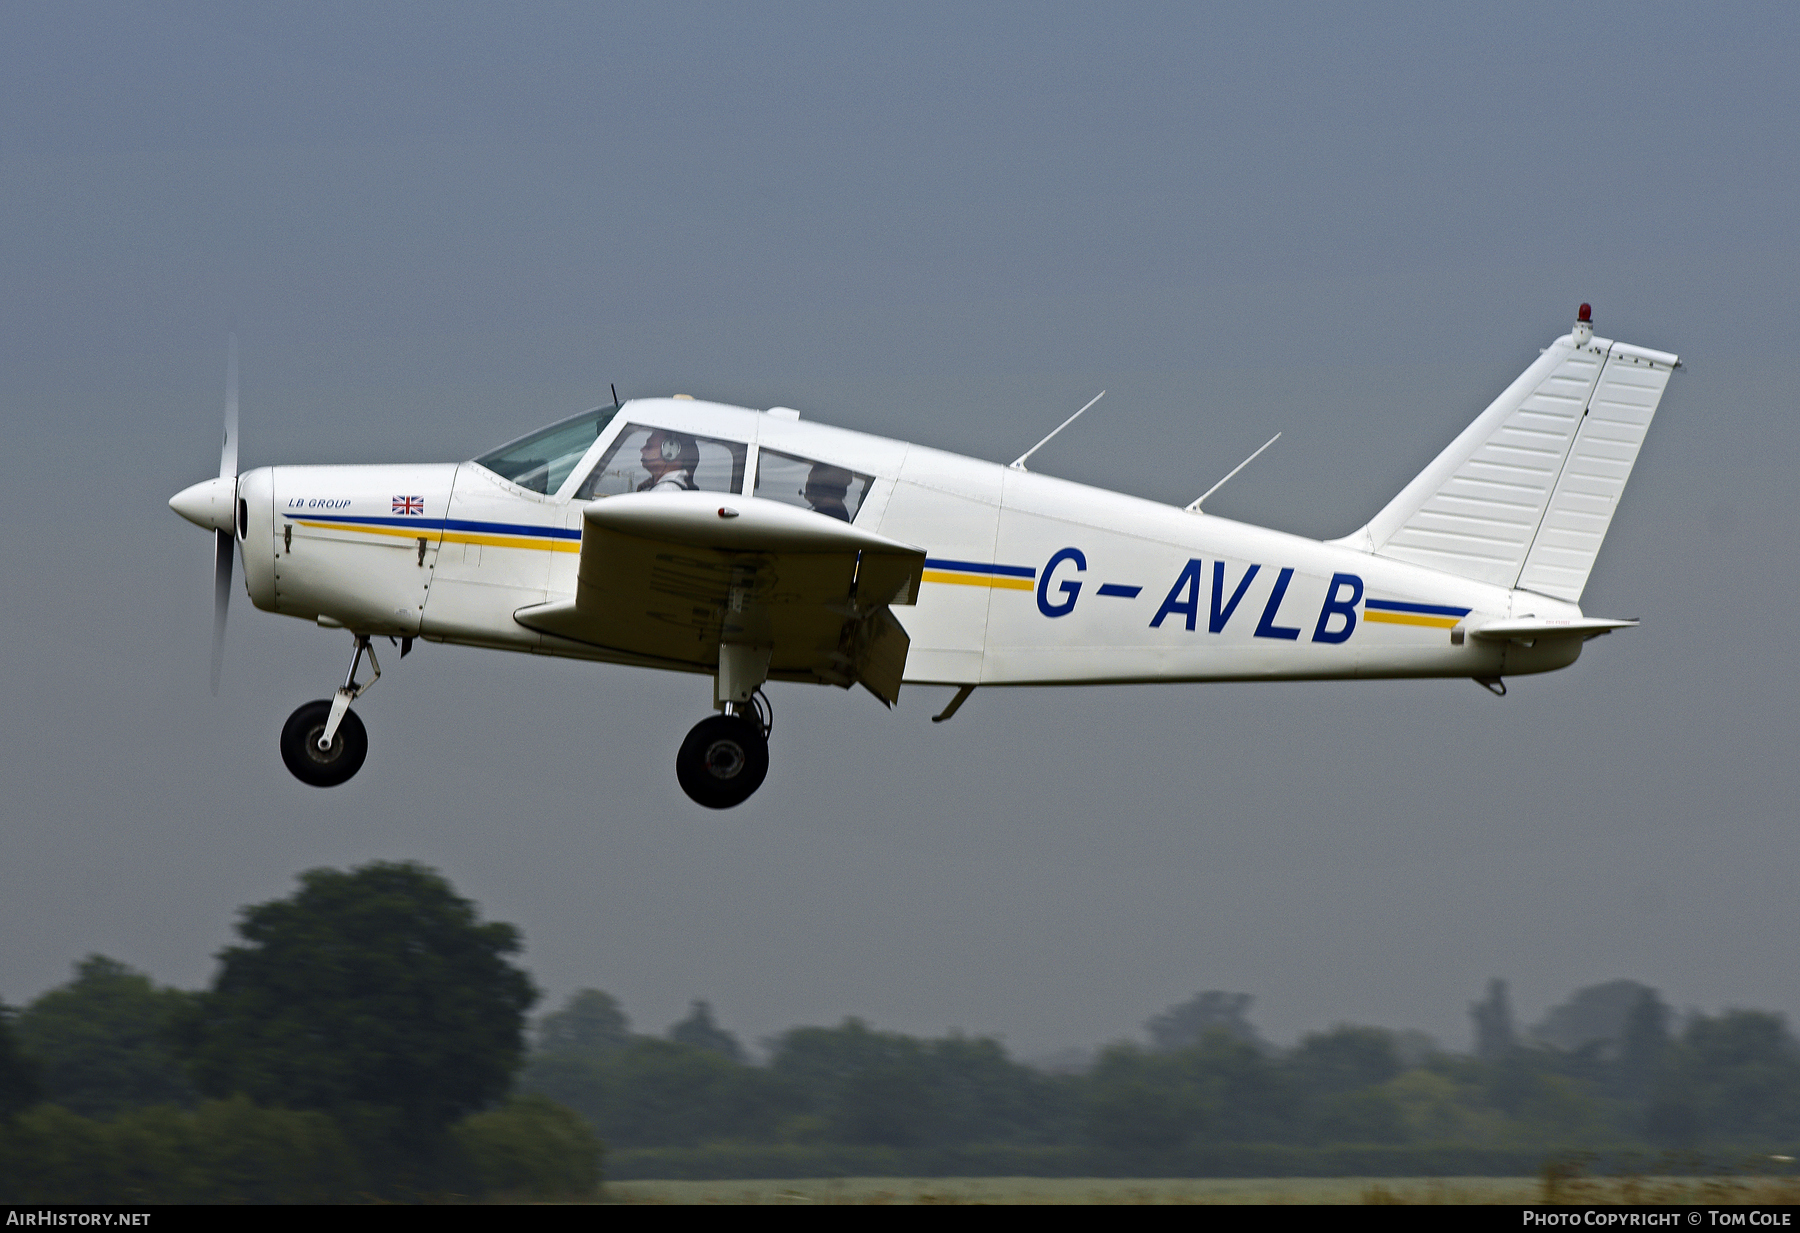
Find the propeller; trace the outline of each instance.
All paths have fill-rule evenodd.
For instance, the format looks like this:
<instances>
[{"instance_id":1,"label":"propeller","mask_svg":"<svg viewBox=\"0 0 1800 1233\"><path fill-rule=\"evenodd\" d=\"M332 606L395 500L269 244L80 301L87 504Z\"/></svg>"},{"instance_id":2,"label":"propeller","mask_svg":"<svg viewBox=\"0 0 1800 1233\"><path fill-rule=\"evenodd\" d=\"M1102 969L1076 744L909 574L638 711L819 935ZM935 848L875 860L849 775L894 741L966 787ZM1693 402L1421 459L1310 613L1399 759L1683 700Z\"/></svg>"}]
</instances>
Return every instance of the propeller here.
<instances>
[{"instance_id":1,"label":"propeller","mask_svg":"<svg viewBox=\"0 0 1800 1233\"><path fill-rule=\"evenodd\" d=\"M214 613L211 664L211 692L217 695L221 674L226 623L234 558L233 535L231 531L215 529L214 592ZM230 481L232 490L231 517L235 526L236 508L235 490L238 471L238 371L236 338L234 333L229 339L224 427L219 479Z\"/></svg>"},{"instance_id":2,"label":"propeller","mask_svg":"<svg viewBox=\"0 0 1800 1233\"><path fill-rule=\"evenodd\" d=\"M197 483L172 496L169 507L186 520L214 532L215 549L214 572L214 617L211 668L211 690L216 696L221 674L225 628L233 566L233 538L237 529L238 441L238 374L236 334L229 336L224 432L218 477Z\"/></svg>"}]
</instances>

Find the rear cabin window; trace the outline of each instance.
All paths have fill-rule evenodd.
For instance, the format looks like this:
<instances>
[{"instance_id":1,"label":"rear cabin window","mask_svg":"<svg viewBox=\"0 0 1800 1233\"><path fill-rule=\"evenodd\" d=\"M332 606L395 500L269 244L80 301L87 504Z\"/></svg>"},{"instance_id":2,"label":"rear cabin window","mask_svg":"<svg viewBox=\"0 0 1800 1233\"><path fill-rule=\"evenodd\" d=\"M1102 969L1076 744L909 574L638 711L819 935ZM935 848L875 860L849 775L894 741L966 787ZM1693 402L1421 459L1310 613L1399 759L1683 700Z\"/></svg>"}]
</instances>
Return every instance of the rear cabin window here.
<instances>
[{"instance_id":1,"label":"rear cabin window","mask_svg":"<svg viewBox=\"0 0 1800 1233\"><path fill-rule=\"evenodd\" d=\"M678 491L741 493L747 461L748 445L630 423L576 492L576 500L587 500L633 492Z\"/></svg>"},{"instance_id":2,"label":"rear cabin window","mask_svg":"<svg viewBox=\"0 0 1800 1233\"><path fill-rule=\"evenodd\" d=\"M759 454L754 495L825 514L846 522L853 521L873 478L832 464L764 449Z\"/></svg>"},{"instance_id":3,"label":"rear cabin window","mask_svg":"<svg viewBox=\"0 0 1800 1233\"><path fill-rule=\"evenodd\" d=\"M557 491L617 412L617 406L609 406L584 413L520 438L476 459L476 463L521 487L547 495Z\"/></svg>"}]
</instances>

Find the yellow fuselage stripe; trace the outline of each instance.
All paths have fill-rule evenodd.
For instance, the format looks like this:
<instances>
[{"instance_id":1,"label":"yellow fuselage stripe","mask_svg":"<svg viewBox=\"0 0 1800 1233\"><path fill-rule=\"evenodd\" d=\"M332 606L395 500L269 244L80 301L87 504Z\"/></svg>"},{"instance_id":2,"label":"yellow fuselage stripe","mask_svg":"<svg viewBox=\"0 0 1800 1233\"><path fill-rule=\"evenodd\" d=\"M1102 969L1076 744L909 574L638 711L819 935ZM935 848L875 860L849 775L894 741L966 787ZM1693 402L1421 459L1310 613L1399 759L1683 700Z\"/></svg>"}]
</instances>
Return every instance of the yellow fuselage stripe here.
<instances>
[{"instance_id":1,"label":"yellow fuselage stripe","mask_svg":"<svg viewBox=\"0 0 1800 1233\"><path fill-rule=\"evenodd\" d=\"M926 569L922 574L922 581L959 585L979 586L992 588L1024 590L1029 591L1034 589L1035 585L1031 580L993 576L952 573Z\"/></svg>"},{"instance_id":2,"label":"yellow fuselage stripe","mask_svg":"<svg viewBox=\"0 0 1800 1233\"><path fill-rule=\"evenodd\" d=\"M460 532L445 532L442 542L573 553L580 553L580 543L573 541L542 540L535 538Z\"/></svg>"},{"instance_id":3,"label":"yellow fuselage stripe","mask_svg":"<svg viewBox=\"0 0 1800 1233\"><path fill-rule=\"evenodd\" d=\"M532 537L456 532L446 532L441 535L441 543L468 544L530 550L576 553L580 552L580 543L573 541L544 540ZM352 526L329 522L303 519L295 519L298 525L327 530L394 537L415 540L420 538L433 539L434 534L420 535L412 529L357 525Z\"/></svg>"},{"instance_id":4,"label":"yellow fuselage stripe","mask_svg":"<svg viewBox=\"0 0 1800 1233\"><path fill-rule=\"evenodd\" d=\"M1429 627L1434 628L1452 628L1462 619L1457 617L1413 614L1369 610L1364 609L1363 618L1365 622Z\"/></svg>"}]
</instances>

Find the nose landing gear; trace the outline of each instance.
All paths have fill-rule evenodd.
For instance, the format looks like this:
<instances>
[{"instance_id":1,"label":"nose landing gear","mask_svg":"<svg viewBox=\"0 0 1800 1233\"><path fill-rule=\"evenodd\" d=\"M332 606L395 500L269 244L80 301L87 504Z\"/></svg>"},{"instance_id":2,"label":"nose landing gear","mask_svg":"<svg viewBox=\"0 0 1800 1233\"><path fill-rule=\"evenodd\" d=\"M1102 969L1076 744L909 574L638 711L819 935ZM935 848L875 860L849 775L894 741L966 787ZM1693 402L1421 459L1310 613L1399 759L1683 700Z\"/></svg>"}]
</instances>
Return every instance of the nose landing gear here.
<instances>
[{"instance_id":1,"label":"nose landing gear","mask_svg":"<svg viewBox=\"0 0 1800 1233\"><path fill-rule=\"evenodd\" d=\"M367 756L368 742L365 726L348 707L380 678L381 670L367 635L356 635L356 647L345 685L337 690L331 699L307 702L290 715L281 733L280 746L283 761L295 778L315 787L333 787L347 781L359 771ZM367 654L372 673L368 681L358 684L356 677L363 655Z\"/></svg>"}]
</instances>

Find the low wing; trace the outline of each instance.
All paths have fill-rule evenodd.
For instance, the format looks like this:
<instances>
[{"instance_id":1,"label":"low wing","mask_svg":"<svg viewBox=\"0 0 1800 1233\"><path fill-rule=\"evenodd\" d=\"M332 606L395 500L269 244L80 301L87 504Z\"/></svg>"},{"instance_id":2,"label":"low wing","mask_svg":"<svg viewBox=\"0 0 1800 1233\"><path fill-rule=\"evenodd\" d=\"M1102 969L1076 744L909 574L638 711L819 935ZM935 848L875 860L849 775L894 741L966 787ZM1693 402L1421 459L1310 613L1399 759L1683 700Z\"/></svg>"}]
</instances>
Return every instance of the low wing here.
<instances>
[{"instance_id":1,"label":"low wing","mask_svg":"<svg viewBox=\"0 0 1800 1233\"><path fill-rule=\"evenodd\" d=\"M910 644L888 607L915 603L925 559L924 551L814 512L763 499L704 493L641 493L598 500L585 509L576 598L518 610L514 618L529 628L582 643L704 671L715 670L722 642L771 648L770 677L849 685L859 681L890 705L896 700Z\"/></svg>"}]
</instances>

